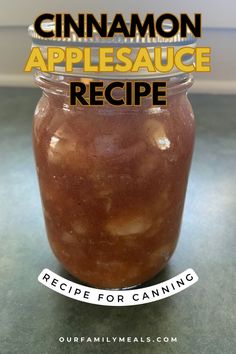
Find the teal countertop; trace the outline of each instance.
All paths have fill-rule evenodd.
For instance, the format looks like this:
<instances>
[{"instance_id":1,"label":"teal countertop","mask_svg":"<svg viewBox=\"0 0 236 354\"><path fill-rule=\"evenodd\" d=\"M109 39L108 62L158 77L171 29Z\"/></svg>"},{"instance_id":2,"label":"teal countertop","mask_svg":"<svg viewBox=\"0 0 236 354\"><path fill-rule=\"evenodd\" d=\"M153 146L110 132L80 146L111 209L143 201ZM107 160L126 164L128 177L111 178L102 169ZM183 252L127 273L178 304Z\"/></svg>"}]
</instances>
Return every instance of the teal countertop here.
<instances>
[{"instance_id":1,"label":"teal countertop","mask_svg":"<svg viewBox=\"0 0 236 354\"><path fill-rule=\"evenodd\" d=\"M37 89L22 89L0 88L0 236L1 240L0 255L0 354L129 353L149 353L210 354L235 353L236 344L235 333L236 325L235 286L236 251L236 96L193 95L190 97L196 115L197 129L197 137L186 202L181 234L177 249L168 266L151 284L155 284L173 277L188 268L194 268L200 279L195 285L176 295L150 304L123 308L96 306L69 299L46 288L37 281L38 274L46 267L67 278L71 279L58 263L53 255L47 243L31 146L31 124L33 112L40 93ZM162 337L162 342L114 343L106 341L119 336L143 338ZM59 337L84 337L84 343L60 343ZM104 337L104 343L91 343L88 338ZM164 342L164 337L177 338L177 342Z\"/></svg>"}]
</instances>

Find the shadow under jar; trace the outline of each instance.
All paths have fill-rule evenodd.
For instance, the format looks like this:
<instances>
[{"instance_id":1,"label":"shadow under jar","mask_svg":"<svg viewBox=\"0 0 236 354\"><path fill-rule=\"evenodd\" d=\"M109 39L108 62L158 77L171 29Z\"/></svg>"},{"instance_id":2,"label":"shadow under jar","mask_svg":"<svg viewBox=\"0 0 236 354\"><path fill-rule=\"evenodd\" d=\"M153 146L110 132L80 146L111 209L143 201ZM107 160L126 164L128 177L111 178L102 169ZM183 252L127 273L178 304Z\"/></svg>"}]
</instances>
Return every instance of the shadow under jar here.
<instances>
[{"instance_id":1,"label":"shadow under jar","mask_svg":"<svg viewBox=\"0 0 236 354\"><path fill-rule=\"evenodd\" d=\"M36 108L33 127L33 142L48 237L52 249L57 258L69 272L84 283L101 288L126 288L140 284L152 278L164 268L175 249L179 233L194 140L194 116L186 94L193 81L190 75L178 75L167 79L168 93L166 108L153 106L150 98L143 99L141 106L112 106L108 104L101 106L69 106L69 81L74 79L69 76L37 73L36 82L43 90L43 94ZM88 79L77 79L88 83Z\"/></svg>"}]
</instances>

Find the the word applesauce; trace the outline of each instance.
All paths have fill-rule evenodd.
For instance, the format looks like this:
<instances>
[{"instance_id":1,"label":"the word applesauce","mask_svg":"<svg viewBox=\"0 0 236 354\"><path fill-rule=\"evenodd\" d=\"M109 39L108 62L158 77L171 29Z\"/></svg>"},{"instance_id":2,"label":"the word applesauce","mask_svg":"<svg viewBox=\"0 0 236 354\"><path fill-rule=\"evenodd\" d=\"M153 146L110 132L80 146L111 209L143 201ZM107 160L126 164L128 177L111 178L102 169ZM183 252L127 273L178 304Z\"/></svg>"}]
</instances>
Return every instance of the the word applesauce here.
<instances>
[{"instance_id":1,"label":"the word applesauce","mask_svg":"<svg viewBox=\"0 0 236 354\"><path fill-rule=\"evenodd\" d=\"M101 106L69 106L68 81L61 76L52 75L46 79L38 75L37 80L38 84L43 90L43 94L36 108L33 129L34 148L48 237L52 249L57 258L70 273L86 284L103 288L126 288L140 284L152 278L164 268L175 249L179 233L189 170L192 155L194 136L194 117L186 92L192 81L190 75L180 75L167 80L167 107L151 106L151 98L144 98L140 106L125 106L119 107L108 104Z\"/></svg>"}]
</instances>

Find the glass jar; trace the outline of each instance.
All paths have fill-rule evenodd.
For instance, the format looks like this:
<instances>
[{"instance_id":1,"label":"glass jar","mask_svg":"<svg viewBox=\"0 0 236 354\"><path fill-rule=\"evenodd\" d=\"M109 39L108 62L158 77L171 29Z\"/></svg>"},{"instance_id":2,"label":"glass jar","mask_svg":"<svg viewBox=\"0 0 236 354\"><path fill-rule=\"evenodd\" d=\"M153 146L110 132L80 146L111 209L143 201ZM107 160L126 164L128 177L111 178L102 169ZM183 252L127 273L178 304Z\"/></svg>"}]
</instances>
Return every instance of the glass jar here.
<instances>
[{"instance_id":1,"label":"glass jar","mask_svg":"<svg viewBox=\"0 0 236 354\"><path fill-rule=\"evenodd\" d=\"M36 72L37 85L42 88L43 94L36 108L33 126L33 139L36 162L48 238L52 249L57 258L68 271L82 282L96 287L119 289L138 285L152 278L164 268L174 251L177 244L194 141L194 117L186 92L192 84L192 78L190 74L173 73L167 77L167 107L152 106L151 98L143 98L141 106L114 106L107 104L100 106L69 106L69 81L75 81L75 77L61 72L49 74ZM93 79L76 74L76 80L89 84ZM103 80L105 86L111 79ZM149 77L150 82L156 77Z\"/></svg>"}]
</instances>

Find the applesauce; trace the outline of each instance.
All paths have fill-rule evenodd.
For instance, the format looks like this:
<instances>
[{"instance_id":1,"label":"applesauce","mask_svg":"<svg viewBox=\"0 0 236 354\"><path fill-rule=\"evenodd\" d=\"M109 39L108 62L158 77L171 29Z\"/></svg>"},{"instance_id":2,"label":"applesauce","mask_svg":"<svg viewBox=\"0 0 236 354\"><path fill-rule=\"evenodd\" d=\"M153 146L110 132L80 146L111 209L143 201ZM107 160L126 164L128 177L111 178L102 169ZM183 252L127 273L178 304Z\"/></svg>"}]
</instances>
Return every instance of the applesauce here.
<instances>
[{"instance_id":1,"label":"applesauce","mask_svg":"<svg viewBox=\"0 0 236 354\"><path fill-rule=\"evenodd\" d=\"M168 78L167 107L152 106L150 98L144 98L141 106L128 106L120 107L107 104L100 106L69 106L68 81L73 80L63 75L44 75L39 72L36 76L37 83L43 90L43 94L36 108L33 126L33 139L35 156L48 237L52 250L62 265L74 276L84 283L101 288L126 288L140 284L152 278L164 268L174 251L178 240L194 140L194 119L193 112L186 93L192 82L191 76L186 74Z\"/></svg>"}]
</instances>

